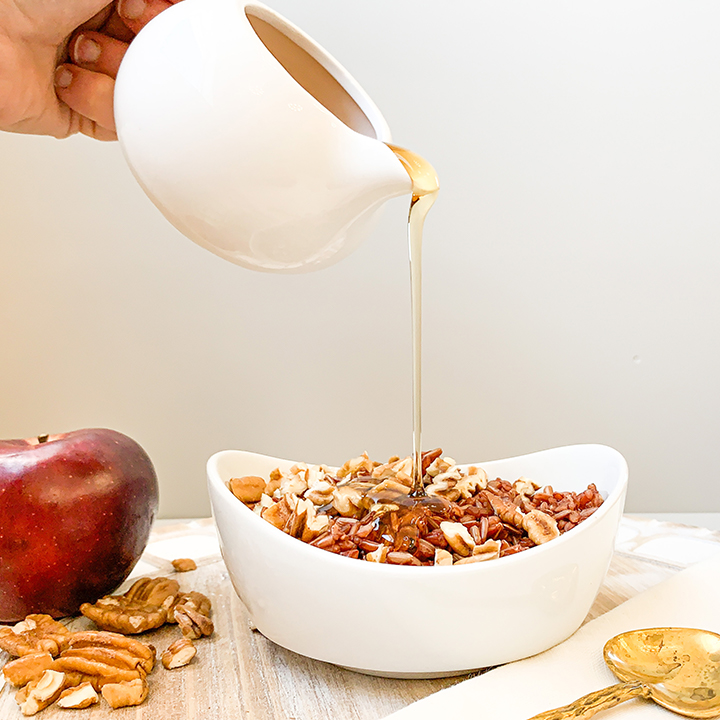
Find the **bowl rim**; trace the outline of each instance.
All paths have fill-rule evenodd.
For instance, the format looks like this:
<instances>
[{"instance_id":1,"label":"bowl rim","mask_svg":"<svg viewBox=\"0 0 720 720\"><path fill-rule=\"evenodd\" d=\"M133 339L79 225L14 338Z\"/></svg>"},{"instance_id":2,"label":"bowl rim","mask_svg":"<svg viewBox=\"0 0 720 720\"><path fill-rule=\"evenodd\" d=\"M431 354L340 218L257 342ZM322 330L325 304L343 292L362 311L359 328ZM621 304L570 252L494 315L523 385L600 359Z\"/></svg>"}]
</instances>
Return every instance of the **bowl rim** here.
<instances>
[{"instance_id":1,"label":"bowl rim","mask_svg":"<svg viewBox=\"0 0 720 720\"><path fill-rule=\"evenodd\" d=\"M223 497L231 502L227 505L234 508L236 502L241 517L245 516L250 523L257 522L261 532L276 531L273 535L279 543L288 542L295 553L311 552L311 557L331 564L339 561L344 569L349 569L348 562L356 562L358 572L370 572L400 575L407 578L411 573L418 574L428 573L430 568L441 576L448 573L454 575L458 573L491 572L499 565L493 562L470 563L459 566L419 566L369 562L347 557L310 545L279 530L263 519L233 495L218 471L218 464L223 457L235 455L251 456L283 463L303 463L309 466L314 464L301 461L294 461L245 450L223 450L213 454L206 463L208 484L217 488ZM601 450L618 462L619 470L617 482L601 505L591 516L575 527L549 542L503 558L500 567L508 569L515 563L534 562L544 553L557 551L582 533L588 532L606 516L624 496L628 481L628 464L621 453L608 445L589 443L583 443L550 448L507 458L480 462L458 463L459 467L466 468L472 465L482 467L494 463L520 460L571 449ZM215 503L212 491L210 497L212 510L215 517Z\"/></svg>"}]
</instances>

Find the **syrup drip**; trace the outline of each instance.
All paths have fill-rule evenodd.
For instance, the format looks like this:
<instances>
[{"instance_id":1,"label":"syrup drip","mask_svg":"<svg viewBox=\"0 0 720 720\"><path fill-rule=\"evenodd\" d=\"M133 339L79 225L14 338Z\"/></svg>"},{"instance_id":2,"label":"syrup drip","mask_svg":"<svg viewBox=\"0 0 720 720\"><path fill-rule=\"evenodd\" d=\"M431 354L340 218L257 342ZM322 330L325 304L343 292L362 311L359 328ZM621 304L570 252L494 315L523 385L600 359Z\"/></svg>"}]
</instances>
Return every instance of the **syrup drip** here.
<instances>
[{"instance_id":1,"label":"syrup drip","mask_svg":"<svg viewBox=\"0 0 720 720\"><path fill-rule=\"evenodd\" d=\"M413 485L410 497L425 497L421 459L422 453L422 399L421 395L422 385L421 367L422 329L422 244L424 221L429 210L435 202L439 189L439 182L434 169L424 158L408 150L388 144L405 168L412 181L412 196L408 218L408 237L410 269L413 358Z\"/></svg>"}]
</instances>

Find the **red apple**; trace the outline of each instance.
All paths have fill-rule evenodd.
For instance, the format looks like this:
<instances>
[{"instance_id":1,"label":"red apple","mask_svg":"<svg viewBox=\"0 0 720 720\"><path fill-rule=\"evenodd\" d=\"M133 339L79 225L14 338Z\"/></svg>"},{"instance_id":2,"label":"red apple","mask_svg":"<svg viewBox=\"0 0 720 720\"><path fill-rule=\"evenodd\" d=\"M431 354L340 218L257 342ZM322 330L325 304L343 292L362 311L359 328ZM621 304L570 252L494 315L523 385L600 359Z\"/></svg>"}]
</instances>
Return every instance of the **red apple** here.
<instances>
[{"instance_id":1,"label":"red apple","mask_svg":"<svg viewBox=\"0 0 720 720\"><path fill-rule=\"evenodd\" d=\"M58 618L74 614L82 603L91 602L111 592L127 577L146 546L158 503L157 477L149 457L137 443L123 434L108 429L85 429L63 434L20 440L0 441L0 622L14 622L31 613L46 613Z\"/></svg>"}]
</instances>

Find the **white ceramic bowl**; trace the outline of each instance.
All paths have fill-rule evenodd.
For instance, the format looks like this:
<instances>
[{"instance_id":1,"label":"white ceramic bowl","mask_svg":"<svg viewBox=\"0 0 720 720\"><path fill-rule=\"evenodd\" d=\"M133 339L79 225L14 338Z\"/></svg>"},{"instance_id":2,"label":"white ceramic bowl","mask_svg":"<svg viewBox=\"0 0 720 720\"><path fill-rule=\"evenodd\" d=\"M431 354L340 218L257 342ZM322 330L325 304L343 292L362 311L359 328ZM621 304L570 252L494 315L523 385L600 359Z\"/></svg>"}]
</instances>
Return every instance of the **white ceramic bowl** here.
<instances>
[{"instance_id":1,"label":"white ceramic bowl","mask_svg":"<svg viewBox=\"0 0 720 720\"><path fill-rule=\"evenodd\" d=\"M626 495L627 465L619 452L602 445L575 445L481 464L490 476L514 481L521 476L562 491L581 491L594 482L605 499L603 505L583 523L550 543L499 560L454 567L414 567L379 564L346 558L305 544L275 528L236 499L225 484L233 477L256 475L266 477L275 468L288 469L294 462L242 451L222 451L208 460L209 491L223 556L235 589L259 630L272 641L298 654L368 673L399 677L428 677L454 674L525 658L563 641L583 623L607 571Z\"/></svg>"}]
</instances>

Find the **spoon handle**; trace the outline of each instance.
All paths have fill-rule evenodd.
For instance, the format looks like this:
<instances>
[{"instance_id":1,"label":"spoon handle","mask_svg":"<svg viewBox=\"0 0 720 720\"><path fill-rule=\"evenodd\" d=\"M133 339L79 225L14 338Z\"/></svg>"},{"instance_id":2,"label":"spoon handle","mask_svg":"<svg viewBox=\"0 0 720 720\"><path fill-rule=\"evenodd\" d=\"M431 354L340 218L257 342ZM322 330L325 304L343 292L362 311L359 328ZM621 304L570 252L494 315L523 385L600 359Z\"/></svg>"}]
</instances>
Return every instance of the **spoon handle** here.
<instances>
[{"instance_id":1,"label":"spoon handle","mask_svg":"<svg viewBox=\"0 0 720 720\"><path fill-rule=\"evenodd\" d=\"M588 694L565 706L541 713L535 716L529 720L578 720L588 718L602 710L608 709L627 700L638 697L650 697L650 688L641 682L628 682L616 684Z\"/></svg>"}]
</instances>

